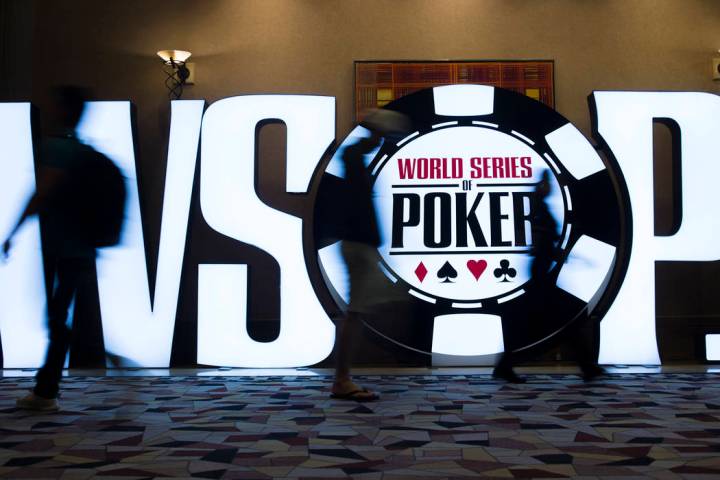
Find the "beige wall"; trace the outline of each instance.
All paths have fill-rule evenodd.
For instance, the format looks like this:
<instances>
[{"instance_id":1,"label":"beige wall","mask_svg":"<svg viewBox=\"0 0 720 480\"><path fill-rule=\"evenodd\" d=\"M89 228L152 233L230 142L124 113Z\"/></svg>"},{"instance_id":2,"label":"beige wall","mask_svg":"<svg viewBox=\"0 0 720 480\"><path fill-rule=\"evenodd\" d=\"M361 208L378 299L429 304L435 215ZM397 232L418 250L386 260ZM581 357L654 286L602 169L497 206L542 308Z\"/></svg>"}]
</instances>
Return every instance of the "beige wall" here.
<instances>
[{"instance_id":1,"label":"beige wall","mask_svg":"<svg viewBox=\"0 0 720 480\"><path fill-rule=\"evenodd\" d=\"M154 52L164 47L192 50L199 82L187 91L187 98L204 98L210 101L230 95L264 92L321 93L338 98L338 131L341 135L349 129L352 116L353 59L554 59L556 63L557 109L585 131L589 127L586 97L593 89L717 90L709 77L710 59L720 46L720 3L715 0L231 0L127 0L123 1L69 0L40 2L35 71L50 80L71 78L96 85L101 96L133 98L141 111L161 108L164 104L162 77Z\"/></svg>"},{"instance_id":2,"label":"beige wall","mask_svg":"<svg viewBox=\"0 0 720 480\"><path fill-rule=\"evenodd\" d=\"M710 61L720 47L720 0L141 0L36 0L33 81L34 101L43 107L48 84L75 83L93 86L100 99L131 99L137 107L140 176L146 193L143 199L151 246L158 234L169 112L161 65L154 52L163 48L189 49L197 66L197 84L187 89L183 98L203 98L211 102L226 96L255 93L298 93L331 95L337 98L338 140L353 126L353 61L364 59L553 59L556 65L556 109L589 135L590 125L587 96L593 89L682 90L720 92L720 83L712 82ZM691 297L679 296L671 273L659 281L659 312L679 316L715 314L720 310L712 282L695 282L700 273L715 279L716 274L683 269L683 282L705 287ZM261 188L275 194L278 204L290 204L280 190L282 171L279 159L271 159L261 176ZM670 176L661 172L656 178L661 231L671 223L667 209L670 199Z\"/></svg>"},{"instance_id":3,"label":"beige wall","mask_svg":"<svg viewBox=\"0 0 720 480\"><path fill-rule=\"evenodd\" d=\"M336 96L339 140L353 126L353 61L361 59L554 59L556 67L556 109L589 135L591 129L586 97L593 89L607 89L720 91L720 84L710 80L711 59L720 47L720 0L134 0L112 1L82 0L38 0L34 64L34 100L42 106L47 85L61 82L93 85L102 99L132 99L137 107L141 168L152 187L162 188L162 169L168 126L168 105L160 63L154 52L165 47L190 50L197 67L197 84L188 88L183 98L203 98L210 102L227 96L252 93L312 93ZM659 231L667 230L671 220L664 212L669 201L669 179L661 174L658 180ZM265 178L262 182L270 190L279 191L280 181Z\"/></svg>"},{"instance_id":4,"label":"beige wall","mask_svg":"<svg viewBox=\"0 0 720 480\"><path fill-rule=\"evenodd\" d=\"M31 94L32 56L32 47L34 12L34 2L21 0L1 0L0 5L0 101L14 101L20 99L27 99Z\"/></svg>"},{"instance_id":5,"label":"beige wall","mask_svg":"<svg viewBox=\"0 0 720 480\"><path fill-rule=\"evenodd\" d=\"M338 140L351 129L353 116L353 61L361 59L554 59L556 64L556 109L589 135L591 127L586 97L595 89L720 91L720 84L710 80L711 59L720 47L720 0L134 0L112 1L82 0L38 0L34 62L34 99L42 108L48 84L75 83L92 85L101 99L131 99L137 107L141 172L153 190L161 189L168 121L168 104L161 65L154 52L165 47L190 50L197 67L197 84L186 89L184 98L202 98L210 102L227 96L252 93L310 93L336 96ZM671 195L669 176L659 172L656 179L658 190L658 231L668 231L672 223L668 210ZM279 195L282 183L275 174L261 179L262 188ZM269 141L273 159L278 154Z\"/></svg>"},{"instance_id":6,"label":"beige wall","mask_svg":"<svg viewBox=\"0 0 720 480\"><path fill-rule=\"evenodd\" d=\"M162 74L154 51L164 48L190 49L197 66L197 84L186 91L186 98L204 98L211 101L230 95L264 92L318 93L336 96L338 103L338 134L344 134L350 128L352 115L353 59L554 59L556 63L556 108L586 132L589 124L586 96L594 89L653 89L717 91L717 86L710 79L710 59L720 46L720 3L716 0L261 0L128 0L121 1L71 0L61 1L40 1L35 60L37 89L42 89L44 82L62 79L94 84L102 97L131 98L137 103L142 131L150 135L158 128L148 117L165 106Z\"/></svg>"}]
</instances>

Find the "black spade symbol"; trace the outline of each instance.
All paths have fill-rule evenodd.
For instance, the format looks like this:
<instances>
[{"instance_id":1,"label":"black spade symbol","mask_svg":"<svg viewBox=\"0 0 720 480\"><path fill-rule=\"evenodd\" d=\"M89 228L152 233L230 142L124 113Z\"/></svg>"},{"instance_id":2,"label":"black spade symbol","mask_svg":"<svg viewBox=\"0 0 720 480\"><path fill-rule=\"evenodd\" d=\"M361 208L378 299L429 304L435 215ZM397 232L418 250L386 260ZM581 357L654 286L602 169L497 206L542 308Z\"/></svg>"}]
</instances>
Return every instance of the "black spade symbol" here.
<instances>
[{"instance_id":1,"label":"black spade symbol","mask_svg":"<svg viewBox=\"0 0 720 480\"><path fill-rule=\"evenodd\" d=\"M458 273L448 261L446 261L443 266L439 269L437 273L437 277L442 280L441 283L453 283L453 279L457 277Z\"/></svg>"}]
</instances>

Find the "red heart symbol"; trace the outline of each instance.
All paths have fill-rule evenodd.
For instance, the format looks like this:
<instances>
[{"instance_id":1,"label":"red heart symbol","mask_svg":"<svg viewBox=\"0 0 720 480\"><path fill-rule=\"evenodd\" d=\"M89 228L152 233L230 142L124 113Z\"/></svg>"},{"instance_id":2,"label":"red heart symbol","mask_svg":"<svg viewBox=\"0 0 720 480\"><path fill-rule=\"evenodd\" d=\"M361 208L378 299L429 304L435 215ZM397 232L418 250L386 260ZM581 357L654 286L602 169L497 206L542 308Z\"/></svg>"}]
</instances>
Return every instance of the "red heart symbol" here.
<instances>
[{"instance_id":1,"label":"red heart symbol","mask_svg":"<svg viewBox=\"0 0 720 480\"><path fill-rule=\"evenodd\" d=\"M483 273L487 267L487 262L484 260L470 260L466 263L468 268L477 281Z\"/></svg>"}]
</instances>

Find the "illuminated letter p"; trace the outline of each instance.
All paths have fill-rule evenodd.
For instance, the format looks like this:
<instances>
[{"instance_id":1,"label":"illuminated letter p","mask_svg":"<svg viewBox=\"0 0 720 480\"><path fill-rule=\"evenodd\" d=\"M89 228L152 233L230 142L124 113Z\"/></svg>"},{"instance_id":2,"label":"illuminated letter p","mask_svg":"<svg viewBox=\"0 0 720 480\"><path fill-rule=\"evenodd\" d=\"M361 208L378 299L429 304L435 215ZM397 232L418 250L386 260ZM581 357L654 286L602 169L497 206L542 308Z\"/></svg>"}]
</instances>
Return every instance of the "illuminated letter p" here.
<instances>
[{"instance_id":1,"label":"illuminated letter p","mask_svg":"<svg viewBox=\"0 0 720 480\"><path fill-rule=\"evenodd\" d=\"M714 261L720 259L720 243L717 238L720 231L720 218L714 208L707 208L713 203L720 174L720 165L715 156L720 135L720 96L704 93L666 92L595 92L592 97L596 108L596 131L606 143L619 163L627 185L632 214L632 239L630 259L625 279L616 299L601 324L600 363L641 364L660 364L655 332L655 261ZM653 119L670 119L678 124L681 140L682 222L678 231L672 236L654 237L653 172Z\"/></svg>"}]
</instances>

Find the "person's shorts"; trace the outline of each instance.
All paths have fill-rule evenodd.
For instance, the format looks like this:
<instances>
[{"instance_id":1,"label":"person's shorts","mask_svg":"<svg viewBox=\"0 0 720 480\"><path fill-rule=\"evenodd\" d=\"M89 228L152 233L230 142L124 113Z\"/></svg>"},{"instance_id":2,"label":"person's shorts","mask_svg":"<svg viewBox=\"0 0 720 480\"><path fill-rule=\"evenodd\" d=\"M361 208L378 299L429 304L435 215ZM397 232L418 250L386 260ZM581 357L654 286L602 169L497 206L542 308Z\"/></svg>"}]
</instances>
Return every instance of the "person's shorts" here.
<instances>
[{"instance_id":1,"label":"person's shorts","mask_svg":"<svg viewBox=\"0 0 720 480\"><path fill-rule=\"evenodd\" d=\"M347 267L350 286L350 299L348 311L362 313L373 313L379 305L393 301L393 288L388 288L388 280L381 271L379 264L379 257L376 249L368 244L344 240L341 245L341 252Z\"/></svg>"}]
</instances>

